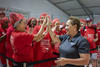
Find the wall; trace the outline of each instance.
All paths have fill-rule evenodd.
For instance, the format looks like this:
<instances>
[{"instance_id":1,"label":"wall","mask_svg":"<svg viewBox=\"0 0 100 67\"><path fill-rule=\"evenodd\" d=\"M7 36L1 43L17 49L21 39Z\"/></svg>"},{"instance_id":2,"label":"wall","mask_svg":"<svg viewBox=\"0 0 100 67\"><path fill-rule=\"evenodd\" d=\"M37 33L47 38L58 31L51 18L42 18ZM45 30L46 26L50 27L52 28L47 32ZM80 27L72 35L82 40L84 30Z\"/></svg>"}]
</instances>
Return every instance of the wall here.
<instances>
[{"instance_id":1,"label":"wall","mask_svg":"<svg viewBox=\"0 0 100 67\"><path fill-rule=\"evenodd\" d=\"M53 17L51 18L58 17L61 21L62 23L62 21L66 22L67 18L66 20L67 16L67 15L56 7L50 3L46 0L0 0L0 7L11 8L12 8L24 11L30 13L30 16L39 17L40 14L44 12L48 12L46 13L51 14L49 15Z\"/></svg>"},{"instance_id":2,"label":"wall","mask_svg":"<svg viewBox=\"0 0 100 67\"><path fill-rule=\"evenodd\" d=\"M99 22L100 22L100 15L94 15L94 19L95 17L94 22L95 24Z\"/></svg>"},{"instance_id":3,"label":"wall","mask_svg":"<svg viewBox=\"0 0 100 67\"><path fill-rule=\"evenodd\" d=\"M100 15L94 15L94 24L95 24L99 22L100 22ZM77 17L86 19L87 18L89 17L85 16L77 16Z\"/></svg>"}]
</instances>

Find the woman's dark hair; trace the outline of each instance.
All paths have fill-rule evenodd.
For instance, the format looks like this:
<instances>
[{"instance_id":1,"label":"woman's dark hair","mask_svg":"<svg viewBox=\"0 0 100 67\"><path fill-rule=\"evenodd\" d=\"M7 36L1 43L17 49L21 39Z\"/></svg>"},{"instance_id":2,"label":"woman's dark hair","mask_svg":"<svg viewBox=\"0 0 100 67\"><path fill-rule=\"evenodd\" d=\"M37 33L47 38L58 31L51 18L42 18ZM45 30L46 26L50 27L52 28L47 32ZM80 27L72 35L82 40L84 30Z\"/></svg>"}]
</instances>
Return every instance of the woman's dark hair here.
<instances>
[{"instance_id":1,"label":"woman's dark hair","mask_svg":"<svg viewBox=\"0 0 100 67\"><path fill-rule=\"evenodd\" d=\"M73 21L70 23L73 25L77 25L77 31L79 31L80 27L80 22L79 18L72 16L71 17L70 16L68 20L69 20Z\"/></svg>"}]
</instances>

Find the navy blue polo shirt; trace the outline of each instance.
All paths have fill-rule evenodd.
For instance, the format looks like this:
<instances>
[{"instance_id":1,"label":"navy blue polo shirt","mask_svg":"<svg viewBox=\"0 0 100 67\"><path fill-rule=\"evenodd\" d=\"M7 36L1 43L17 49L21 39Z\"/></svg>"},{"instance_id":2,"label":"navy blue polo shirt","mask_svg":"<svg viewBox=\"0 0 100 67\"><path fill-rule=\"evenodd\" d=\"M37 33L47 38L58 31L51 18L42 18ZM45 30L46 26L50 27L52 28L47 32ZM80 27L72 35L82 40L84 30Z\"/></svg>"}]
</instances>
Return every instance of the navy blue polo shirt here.
<instances>
[{"instance_id":1,"label":"navy blue polo shirt","mask_svg":"<svg viewBox=\"0 0 100 67\"><path fill-rule=\"evenodd\" d=\"M59 48L60 53L60 57L68 58L75 59L80 58L80 54L79 56L80 53L85 54L89 53L89 44L87 40L83 37L81 35L79 31L78 34L76 34L70 41L70 37L67 35L65 35L59 36L59 38L61 41L60 50ZM69 64L66 65L61 67L85 67L83 66L77 66Z\"/></svg>"}]
</instances>

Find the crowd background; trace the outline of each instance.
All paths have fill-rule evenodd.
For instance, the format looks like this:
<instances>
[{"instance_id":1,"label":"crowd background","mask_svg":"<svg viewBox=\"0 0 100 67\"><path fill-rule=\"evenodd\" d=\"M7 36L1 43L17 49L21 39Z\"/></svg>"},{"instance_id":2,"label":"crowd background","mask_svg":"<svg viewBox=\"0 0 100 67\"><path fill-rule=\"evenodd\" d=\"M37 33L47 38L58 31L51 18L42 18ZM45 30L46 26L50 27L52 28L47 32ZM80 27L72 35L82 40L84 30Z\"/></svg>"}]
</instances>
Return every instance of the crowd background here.
<instances>
[{"instance_id":1,"label":"crowd background","mask_svg":"<svg viewBox=\"0 0 100 67\"><path fill-rule=\"evenodd\" d=\"M48 17L51 23L52 31L57 35L63 35L67 33L66 26L66 22L60 22L59 18L50 19L52 18L46 13L42 13L39 18L35 18L34 16L29 18L30 19L26 19L23 14L18 13L14 12L11 12L9 15L9 17L6 16L4 12L0 12L0 54L2 54L17 61L18 62L30 62L40 60L46 59L54 57L56 57L57 56L52 53L54 52L59 53L59 45L60 45L59 43L55 44L53 42L50 36L46 30L46 28L43 32L43 36L41 36L37 39L35 39L37 41L34 41L32 40L33 38L28 35L24 34L23 35L24 41L21 41L21 39L20 39L21 35L20 36L18 39L17 37L18 41L19 39L20 41L18 42L22 42L22 44L28 42L28 44L31 44L31 46L27 48L27 46L21 46L21 43L20 45L14 46L12 46L13 40L14 39L10 37L12 36L15 35L16 37L16 33L15 33L12 35L12 32L14 32L16 28L16 25L21 21L25 22L26 26L25 24L25 32L27 32L29 34L35 34L33 35L40 34L37 32L40 32L42 28L43 22L45 26L44 20L46 16L47 17ZM99 52L100 38L100 22L96 23L98 24L93 24L93 20L89 18L85 19L80 18L82 19L80 19L81 24L81 28L80 29L81 35L87 39L89 41L90 45L91 61L91 62L93 66L94 67L96 67L98 60L97 60L99 56L98 57ZM13 67L13 63L5 58L1 56L0 57L0 65L3 65L3 67L6 67L8 61L9 66L12 67ZM57 65L53 62L55 61L49 61L51 62L47 62L40 64L34 65L34 67L49 67ZM17 49L19 50L17 57L14 56L15 53L16 55L16 49L15 51L14 47ZM29 55L28 57L26 56L25 58L24 52L27 56L28 53ZM24 36L26 36L30 38L25 38ZM24 57L24 59L20 58L18 57ZM26 58L30 57L32 58L28 59ZM33 37L35 38L35 36Z\"/></svg>"}]
</instances>

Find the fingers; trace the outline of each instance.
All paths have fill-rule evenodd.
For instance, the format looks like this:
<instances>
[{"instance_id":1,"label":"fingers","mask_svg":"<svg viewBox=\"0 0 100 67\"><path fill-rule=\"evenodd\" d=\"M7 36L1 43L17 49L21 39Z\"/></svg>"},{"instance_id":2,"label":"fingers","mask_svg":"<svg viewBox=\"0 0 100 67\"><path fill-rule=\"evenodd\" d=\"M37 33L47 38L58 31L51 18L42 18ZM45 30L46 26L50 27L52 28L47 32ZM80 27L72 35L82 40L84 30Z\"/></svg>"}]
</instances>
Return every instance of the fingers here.
<instances>
[{"instance_id":1,"label":"fingers","mask_svg":"<svg viewBox=\"0 0 100 67\"><path fill-rule=\"evenodd\" d=\"M45 20L46 18L46 24L48 21L48 17L46 15Z\"/></svg>"},{"instance_id":2,"label":"fingers","mask_svg":"<svg viewBox=\"0 0 100 67\"><path fill-rule=\"evenodd\" d=\"M50 20L47 16L44 18L43 25L45 28L47 25L47 29L46 29L48 33L51 28L50 27Z\"/></svg>"},{"instance_id":3,"label":"fingers","mask_svg":"<svg viewBox=\"0 0 100 67\"><path fill-rule=\"evenodd\" d=\"M45 24L47 20L46 17L45 17L43 21L43 24Z\"/></svg>"},{"instance_id":4,"label":"fingers","mask_svg":"<svg viewBox=\"0 0 100 67\"><path fill-rule=\"evenodd\" d=\"M56 66L64 66L65 65L64 62L63 58L56 58L59 59L54 62L58 65Z\"/></svg>"},{"instance_id":5,"label":"fingers","mask_svg":"<svg viewBox=\"0 0 100 67\"><path fill-rule=\"evenodd\" d=\"M51 23L49 17L48 20L47 24L49 27Z\"/></svg>"},{"instance_id":6,"label":"fingers","mask_svg":"<svg viewBox=\"0 0 100 67\"><path fill-rule=\"evenodd\" d=\"M44 19L43 23L44 23L46 26L48 22L49 24L49 20L50 21L48 17L46 16Z\"/></svg>"},{"instance_id":7,"label":"fingers","mask_svg":"<svg viewBox=\"0 0 100 67\"><path fill-rule=\"evenodd\" d=\"M60 66L60 62L61 61L57 60L55 62L57 66Z\"/></svg>"},{"instance_id":8,"label":"fingers","mask_svg":"<svg viewBox=\"0 0 100 67\"><path fill-rule=\"evenodd\" d=\"M60 58L56 58L58 59L54 62L57 63L61 61Z\"/></svg>"}]
</instances>

